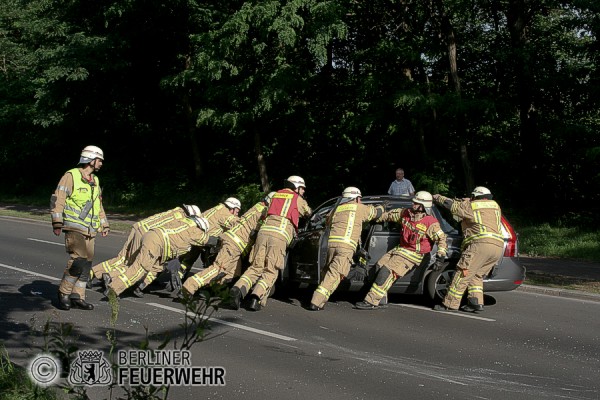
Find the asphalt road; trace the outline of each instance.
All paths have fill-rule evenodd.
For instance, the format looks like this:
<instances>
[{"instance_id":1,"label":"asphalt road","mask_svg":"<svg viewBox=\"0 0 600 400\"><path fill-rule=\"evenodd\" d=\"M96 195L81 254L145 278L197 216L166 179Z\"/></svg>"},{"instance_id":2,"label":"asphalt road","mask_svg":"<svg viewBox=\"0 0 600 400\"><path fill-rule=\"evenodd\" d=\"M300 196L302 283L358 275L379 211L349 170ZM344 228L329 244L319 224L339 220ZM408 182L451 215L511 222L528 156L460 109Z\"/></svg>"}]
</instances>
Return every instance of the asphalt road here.
<instances>
[{"instance_id":1,"label":"asphalt road","mask_svg":"<svg viewBox=\"0 0 600 400\"><path fill-rule=\"evenodd\" d=\"M194 366L223 367L226 372L224 386L173 387L170 398L245 399L283 399L314 398L337 399L470 399L529 399L533 398L600 399L600 393L600 303L515 291L488 296L485 312L478 314L433 312L419 297L397 297L386 310L361 311L351 308L356 296L340 294L321 312L310 312L302 308L297 299L286 301L271 299L267 307L258 313L220 309L214 315L207 338L193 347L192 362ZM58 311L53 304L67 257L63 244L64 237L54 237L48 224L0 217L0 337L13 361L25 367L40 352L45 341L37 332L46 321L72 323L75 329L71 340L82 350L93 349L108 352L106 333L109 329L110 308L97 287L86 295L97 308L93 311ZM122 298L115 331L119 349L126 349L144 339L146 327L152 335L172 334L173 343L181 340L182 306L165 293L157 292L140 299ZM116 255L126 236L114 234L97 240L95 260L101 261ZM92 387L87 391L91 398L106 398L110 395L104 387Z\"/></svg>"}]
</instances>

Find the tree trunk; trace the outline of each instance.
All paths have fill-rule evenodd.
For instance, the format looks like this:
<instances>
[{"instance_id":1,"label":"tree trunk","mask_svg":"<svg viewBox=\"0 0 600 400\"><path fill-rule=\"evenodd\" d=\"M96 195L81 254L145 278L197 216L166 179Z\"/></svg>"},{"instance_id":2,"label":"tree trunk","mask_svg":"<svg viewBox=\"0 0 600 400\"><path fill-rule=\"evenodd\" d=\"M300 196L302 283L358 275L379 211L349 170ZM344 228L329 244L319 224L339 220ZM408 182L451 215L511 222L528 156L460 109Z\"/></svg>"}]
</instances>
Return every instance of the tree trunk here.
<instances>
[{"instance_id":1,"label":"tree trunk","mask_svg":"<svg viewBox=\"0 0 600 400\"><path fill-rule=\"evenodd\" d=\"M190 142L194 167L194 177L198 180L202 177L204 170L203 172L202 158L199 149L197 134L196 123L190 98L190 94L188 90L184 89L185 91L182 97L182 101L187 129L187 135ZM188 55L186 58L186 69L190 68L191 61Z\"/></svg>"},{"instance_id":2,"label":"tree trunk","mask_svg":"<svg viewBox=\"0 0 600 400\"><path fill-rule=\"evenodd\" d=\"M537 124L537 111L535 106L533 90L534 78L527 47L529 41L528 28L530 17L526 11L529 2L524 0L510 0L507 19L511 40L515 70L519 108L520 131L521 141L521 162L524 170L527 174L527 184L535 186L541 182L541 157L542 151L541 140ZM534 189L535 191L542 190L541 186Z\"/></svg>"},{"instance_id":3,"label":"tree trunk","mask_svg":"<svg viewBox=\"0 0 600 400\"><path fill-rule=\"evenodd\" d=\"M457 46L453 28L449 17L444 8L443 0L437 0L437 4L441 19L441 35L445 38L448 49L448 55L450 72L450 76L454 91L457 97L457 101L461 101L461 84L458 72L457 57ZM464 176L466 189L469 193L474 187L474 182L473 173L468 155L468 146L466 122L466 118L463 112L459 111L456 116L456 129L460 145L460 159Z\"/></svg>"},{"instance_id":4,"label":"tree trunk","mask_svg":"<svg viewBox=\"0 0 600 400\"><path fill-rule=\"evenodd\" d=\"M254 149L257 160L258 167L261 184L263 191L266 193L270 191L270 185L268 177L265 159L261 144L260 138L260 134L258 130L254 130Z\"/></svg>"}]
</instances>

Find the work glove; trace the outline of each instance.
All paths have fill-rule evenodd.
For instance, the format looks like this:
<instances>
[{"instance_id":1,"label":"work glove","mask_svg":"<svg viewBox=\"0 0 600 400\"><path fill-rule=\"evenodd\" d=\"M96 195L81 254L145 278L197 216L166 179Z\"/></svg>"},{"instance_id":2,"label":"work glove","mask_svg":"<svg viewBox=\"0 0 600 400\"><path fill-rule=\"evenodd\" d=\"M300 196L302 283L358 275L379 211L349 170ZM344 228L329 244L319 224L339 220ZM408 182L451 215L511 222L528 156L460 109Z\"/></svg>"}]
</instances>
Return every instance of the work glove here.
<instances>
[{"instance_id":1,"label":"work glove","mask_svg":"<svg viewBox=\"0 0 600 400\"><path fill-rule=\"evenodd\" d=\"M210 247L215 247L219 245L220 243L220 238L216 236L209 236L209 238L206 243L205 246Z\"/></svg>"},{"instance_id":2,"label":"work glove","mask_svg":"<svg viewBox=\"0 0 600 400\"><path fill-rule=\"evenodd\" d=\"M437 258L433 265L432 270L437 272L438 271L443 271L445 262L443 258Z\"/></svg>"},{"instance_id":3,"label":"work glove","mask_svg":"<svg viewBox=\"0 0 600 400\"><path fill-rule=\"evenodd\" d=\"M367 272L365 268L361 265L357 265L353 267L352 267L349 272L345 279L347 279L351 281L356 281L363 282L367 276Z\"/></svg>"},{"instance_id":4,"label":"work glove","mask_svg":"<svg viewBox=\"0 0 600 400\"><path fill-rule=\"evenodd\" d=\"M178 272L176 271L170 271L170 289L176 293L180 292L182 288L182 282Z\"/></svg>"},{"instance_id":5,"label":"work glove","mask_svg":"<svg viewBox=\"0 0 600 400\"><path fill-rule=\"evenodd\" d=\"M177 276L177 272L182 268L182 266L178 258L175 258L167 262L166 269L172 274L176 274Z\"/></svg>"}]
</instances>

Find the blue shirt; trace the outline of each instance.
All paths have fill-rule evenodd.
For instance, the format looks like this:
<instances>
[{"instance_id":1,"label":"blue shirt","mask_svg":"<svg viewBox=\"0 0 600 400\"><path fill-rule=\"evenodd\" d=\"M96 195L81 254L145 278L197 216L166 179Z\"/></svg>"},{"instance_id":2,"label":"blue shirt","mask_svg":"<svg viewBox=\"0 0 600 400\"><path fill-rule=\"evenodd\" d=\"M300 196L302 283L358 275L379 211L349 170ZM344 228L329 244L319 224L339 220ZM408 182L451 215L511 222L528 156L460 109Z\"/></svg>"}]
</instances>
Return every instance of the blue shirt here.
<instances>
[{"instance_id":1,"label":"blue shirt","mask_svg":"<svg viewBox=\"0 0 600 400\"><path fill-rule=\"evenodd\" d=\"M393 195L410 195L415 192L414 188L411 182L408 179L404 178L401 181L395 180L391 183L390 187L388 190L388 194Z\"/></svg>"}]
</instances>

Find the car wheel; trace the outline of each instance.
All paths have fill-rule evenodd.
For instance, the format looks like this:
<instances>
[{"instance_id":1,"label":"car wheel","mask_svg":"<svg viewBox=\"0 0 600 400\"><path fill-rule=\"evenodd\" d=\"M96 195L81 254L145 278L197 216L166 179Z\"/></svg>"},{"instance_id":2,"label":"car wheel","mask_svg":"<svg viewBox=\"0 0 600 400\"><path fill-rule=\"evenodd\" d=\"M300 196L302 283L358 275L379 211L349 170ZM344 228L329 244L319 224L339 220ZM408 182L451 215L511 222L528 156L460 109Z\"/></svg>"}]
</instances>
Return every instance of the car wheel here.
<instances>
[{"instance_id":1,"label":"car wheel","mask_svg":"<svg viewBox=\"0 0 600 400\"><path fill-rule=\"evenodd\" d=\"M454 269L447 269L442 271L430 273L427 278L427 291L429 298L437 302L439 302L443 300L448 290L448 287L452 281L455 271Z\"/></svg>"}]
</instances>

